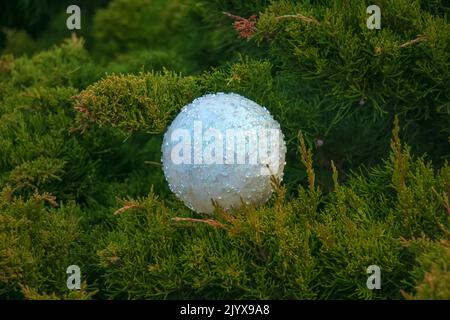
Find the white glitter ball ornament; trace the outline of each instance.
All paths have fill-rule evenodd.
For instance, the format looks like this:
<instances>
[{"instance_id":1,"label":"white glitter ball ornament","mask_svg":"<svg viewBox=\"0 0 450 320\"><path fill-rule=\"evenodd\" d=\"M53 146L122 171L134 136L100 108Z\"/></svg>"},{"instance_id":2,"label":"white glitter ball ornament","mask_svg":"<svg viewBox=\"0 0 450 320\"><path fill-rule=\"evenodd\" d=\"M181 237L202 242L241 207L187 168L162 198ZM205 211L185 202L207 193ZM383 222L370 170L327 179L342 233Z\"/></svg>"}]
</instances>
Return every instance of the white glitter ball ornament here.
<instances>
[{"instance_id":1,"label":"white glitter ball ornament","mask_svg":"<svg viewBox=\"0 0 450 320\"><path fill-rule=\"evenodd\" d=\"M213 213L212 199L216 200L225 209L241 206L242 202L257 206L266 202L272 195L271 174L282 180L285 163L286 147L279 123L272 117L267 109L244 97L234 93L218 93L204 95L185 106L173 121L164 135L162 150L163 170L171 191L191 209L199 213Z\"/></svg>"}]
</instances>

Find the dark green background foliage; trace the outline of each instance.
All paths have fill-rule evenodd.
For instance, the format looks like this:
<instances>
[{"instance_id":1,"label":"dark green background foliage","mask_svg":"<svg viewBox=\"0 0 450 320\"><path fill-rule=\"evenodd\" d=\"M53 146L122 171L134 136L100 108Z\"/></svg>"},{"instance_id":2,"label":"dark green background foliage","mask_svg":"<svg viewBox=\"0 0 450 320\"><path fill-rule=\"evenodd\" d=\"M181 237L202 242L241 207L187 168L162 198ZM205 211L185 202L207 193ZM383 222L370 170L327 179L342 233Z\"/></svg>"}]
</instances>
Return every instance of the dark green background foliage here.
<instances>
[{"instance_id":1,"label":"dark green background foliage","mask_svg":"<svg viewBox=\"0 0 450 320\"><path fill-rule=\"evenodd\" d=\"M0 70L0 299L158 299L162 298L299 299L450 299L450 157L450 2L442 0L237 1L169 0L55 1L2 1L1 5ZM274 181L275 195L262 208L242 207L225 214L218 206L214 217L204 217L191 212L170 193L161 171L161 135L182 106L207 92L237 92L267 107L280 123L287 139L288 153L284 184ZM245 18L256 15L256 24L248 39L240 38L231 18L223 11ZM82 9L82 29L73 33L65 27L67 5L77 3ZM83 289L70 292L66 286L66 268L74 263L82 269ZM374 264L381 266L382 290L367 290L367 267ZM368 30L366 8L371 3L381 7L381 30Z\"/></svg>"}]
</instances>

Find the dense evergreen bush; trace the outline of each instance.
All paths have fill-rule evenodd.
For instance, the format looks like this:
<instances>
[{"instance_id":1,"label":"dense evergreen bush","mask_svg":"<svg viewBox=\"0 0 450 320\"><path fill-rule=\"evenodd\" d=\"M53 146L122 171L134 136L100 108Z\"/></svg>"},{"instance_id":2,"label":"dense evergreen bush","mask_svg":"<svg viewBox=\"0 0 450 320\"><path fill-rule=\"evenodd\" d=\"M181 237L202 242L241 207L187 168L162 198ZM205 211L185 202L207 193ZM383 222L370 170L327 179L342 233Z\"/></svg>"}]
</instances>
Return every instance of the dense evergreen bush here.
<instances>
[{"instance_id":1,"label":"dense evergreen bush","mask_svg":"<svg viewBox=\"0 0 450 320\"><path fill-rule=\"evenodd\" d=\"M0 297L10 299L219 298L242 299L450 299L450 165L450 25L445 1L376 0L372 1L273 1L115 0L107 5L100 0L88 18L90 31L82 30L87 42L74 34L59 44L40 52L60 15L39 35L31 34L36 48L23 46L24 36L7 38L0 63ZM239 93L267 107L280 123L287 140L288 151L285 183L274 180L275 195L262 208L244 206L226 214L218 205L213 216L201 216L190 211L171 194L164 179L160 163L162 134L182 106L203 94L218 91ZM83 286L78 292L66 289L66 267L75 264L81 267ZM382 8L382 30L366 29L366 6L376 4ZM382 290L369 290L366 285L368 265L381 266ZM26 30L32 27L23 22L16 25ZM13 5L10 14L18 11Z\"/></svg>"}]
</instances>

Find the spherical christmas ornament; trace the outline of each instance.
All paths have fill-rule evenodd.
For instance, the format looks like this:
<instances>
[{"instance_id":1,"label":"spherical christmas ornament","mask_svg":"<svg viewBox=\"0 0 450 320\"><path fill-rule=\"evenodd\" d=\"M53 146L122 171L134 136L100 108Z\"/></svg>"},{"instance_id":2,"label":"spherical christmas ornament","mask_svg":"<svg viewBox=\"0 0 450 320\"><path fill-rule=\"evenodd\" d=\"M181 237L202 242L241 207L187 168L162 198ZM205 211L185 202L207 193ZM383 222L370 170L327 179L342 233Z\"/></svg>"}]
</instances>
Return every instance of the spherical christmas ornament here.
<instances>
[{"instance_id":1,"label":"spherical christmas ornament","mask_svg":"<svg viewBox=\"0 0 450 320\"><path fill-rule=\"evenodd\" d=\"M285 163L286 147L279 123L272 117L267 109L244 97L234 93L218 93L204 95L185 106L173 121L164 135L162 150L163 170L171 191L191 209L199 213L212 213L214 209L212 199L227 210L233 207L237 207L244 203L258 206L266 202L272 194L271 174L282 180Z\"/></svg>"}]
</instances>

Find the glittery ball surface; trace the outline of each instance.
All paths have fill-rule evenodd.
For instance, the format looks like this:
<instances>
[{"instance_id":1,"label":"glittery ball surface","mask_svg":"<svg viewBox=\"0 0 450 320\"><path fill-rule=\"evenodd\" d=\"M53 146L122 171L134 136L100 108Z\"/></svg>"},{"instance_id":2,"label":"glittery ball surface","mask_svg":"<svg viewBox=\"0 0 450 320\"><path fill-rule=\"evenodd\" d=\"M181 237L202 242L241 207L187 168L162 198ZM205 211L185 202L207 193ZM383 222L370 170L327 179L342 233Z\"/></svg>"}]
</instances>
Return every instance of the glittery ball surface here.
<instances>
[{"instance_id":1,"label":"glittery ball surface","mask_svg":"<svg viewBox=\"0 0 450 320\"><path fill-rule=\"evenodd\" d=\"M286 147L279 123L271 115L267 109L244 97L234 93L216 93L203 95L184 107L173 121L164 135L162 150L162 159L164 174L171 191L191 209L199 213L213 213L214 209L211 199L215 199L219 205L227 210L233 207L239 207L242 203L258 206L266 202L272 194L271 174L282 180L285 163Z\"/></svg>"}]
</instances>

